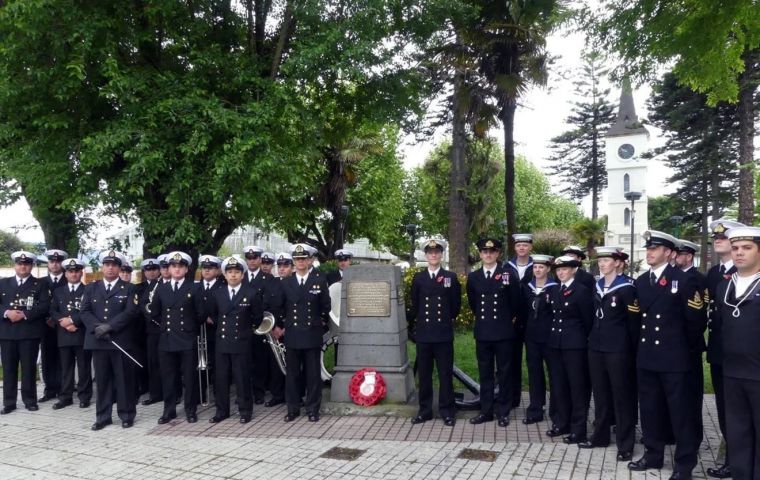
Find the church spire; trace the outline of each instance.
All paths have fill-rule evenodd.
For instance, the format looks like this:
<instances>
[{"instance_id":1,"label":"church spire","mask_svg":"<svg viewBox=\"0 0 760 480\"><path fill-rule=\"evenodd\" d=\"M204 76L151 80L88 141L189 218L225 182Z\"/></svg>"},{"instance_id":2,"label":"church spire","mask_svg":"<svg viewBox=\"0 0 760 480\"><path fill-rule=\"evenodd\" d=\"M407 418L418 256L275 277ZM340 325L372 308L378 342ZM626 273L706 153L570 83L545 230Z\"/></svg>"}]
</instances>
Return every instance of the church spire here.
<instances>
[{"instance_id":1,"label":"church spire","mask_svg":"<svg viewBox=\"0 0 760 480\"><path fill-rule=\"evenodd\" d=\"M648 134L648 132L639 121L635 109L632 93L632 89L630 80L626 76L623 80L617 119L610 129L606 133L607 137L616 136L643 134Z\"/></svg>"}]
</instances>

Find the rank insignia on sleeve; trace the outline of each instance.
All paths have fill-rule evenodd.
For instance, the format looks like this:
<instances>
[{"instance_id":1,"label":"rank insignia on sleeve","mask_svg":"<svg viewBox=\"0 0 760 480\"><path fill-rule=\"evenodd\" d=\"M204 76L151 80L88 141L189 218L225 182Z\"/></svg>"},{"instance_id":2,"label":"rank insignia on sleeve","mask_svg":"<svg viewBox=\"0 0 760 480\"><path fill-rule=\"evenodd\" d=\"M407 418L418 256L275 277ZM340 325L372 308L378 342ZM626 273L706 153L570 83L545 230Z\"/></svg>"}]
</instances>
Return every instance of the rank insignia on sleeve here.
<instances>
[{"instance_id":1,"label":"rank insignia on sleeve","mask_svg":"<svg viewBox=\"0 0 760 480\"><path fill-rule=\"evenodd\" d=\"M694 295L693 299L689 299L687 303L689 307L696 309L700 309L702 308L704 304L699 292L697 291Z\"/></svg>"},{"instance_id":2,"label":"rank insignia on sleeve","mask_svg":"<svg viewBox=\"0 0 760 480\"><path fill-rule=\"evenodd\" d=\"M640 308L639 304L638 299L635 299L633 303L628 305L627 306L628 311L634 313L640 313Z\"/></svg>"}]
</instances>

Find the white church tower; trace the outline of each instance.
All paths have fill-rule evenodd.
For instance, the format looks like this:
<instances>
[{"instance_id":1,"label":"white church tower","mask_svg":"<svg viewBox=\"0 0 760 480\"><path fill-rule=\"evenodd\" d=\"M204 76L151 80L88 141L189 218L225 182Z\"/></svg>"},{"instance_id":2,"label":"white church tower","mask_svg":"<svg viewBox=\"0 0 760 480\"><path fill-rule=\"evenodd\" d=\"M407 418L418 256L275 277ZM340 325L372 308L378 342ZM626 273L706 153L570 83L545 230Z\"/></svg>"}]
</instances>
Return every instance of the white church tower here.
<instances>
[{"instance_id":1,"label":"white church tower","mask_svg":"<svg viewBox=\"0 0 760 480\"><path fill-rule=\"evenodd\" d=\"M626 79L623 83L617 120L606 133L605 150L608 179L607 195L608 228L604 245L621 247L630 253L631 243L631 221L634 225L634 252L631 252L631 262L645 260L642 237L642 233L648 229L647 200L647 162L640 157L648 149L649 133L639 121L635 110L630 82ZM631 212L631 201L624 195L629 192L641 192L641 198L634 203L635 212Z\"/></svg>"}]
</instances>

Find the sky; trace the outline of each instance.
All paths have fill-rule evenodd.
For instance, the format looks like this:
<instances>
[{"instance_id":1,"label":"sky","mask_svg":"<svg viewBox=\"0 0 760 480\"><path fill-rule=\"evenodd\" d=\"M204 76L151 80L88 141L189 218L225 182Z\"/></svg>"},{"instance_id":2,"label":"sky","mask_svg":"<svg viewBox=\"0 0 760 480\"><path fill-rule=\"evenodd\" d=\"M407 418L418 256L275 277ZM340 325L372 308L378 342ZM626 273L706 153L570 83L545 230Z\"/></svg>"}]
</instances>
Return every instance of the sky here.
<instances>
[{"instance_id":1,"label":"sky","mask_svg":"<svg viewBox=\"0 0 760 480\"><path fill-rule=\"evenodd\" d=\"M549 79L550 89L532 88L522 100L516 114L515 127L516 153L523 156L545 171L550 152L550 139L568 129L564 119L570 114L574 98L572 80L564 80L555 73ZM584 47L584 40L582 34L560 31L548 38L547 46L551 54L558 57L554 72L563 72L568 77L578 71L581 62L580 57ZM23 199L12 206L0 210L0 229L17 233L22 240L30 242L43 242L43 236L26 203ZM420 141L411 135L404 138L400 150L406 168L412 168L423 163L429 152L449 135L445 130L436 131L430 138ZM647 191L651 197L673 192L675 187L666 183L671 171L661 161L649 160ZM648 85L643 85L633 91L634 100L639 118L643 119L647 117L646 101L651 91ZM104 220L96 237L102 240L126 226L120 222ZM660 146L663 142L661 132L649 125L651 147ZM613 104L617 105L620 93L619 86L613 85L611 91ZM603 194L600 204L600 215L606 214L606 196ZM590 203L588 199L581 204L586 214L590 214ZM491 132L494 137L502 139L501 131Z\"/></svg>"}]
</instances>

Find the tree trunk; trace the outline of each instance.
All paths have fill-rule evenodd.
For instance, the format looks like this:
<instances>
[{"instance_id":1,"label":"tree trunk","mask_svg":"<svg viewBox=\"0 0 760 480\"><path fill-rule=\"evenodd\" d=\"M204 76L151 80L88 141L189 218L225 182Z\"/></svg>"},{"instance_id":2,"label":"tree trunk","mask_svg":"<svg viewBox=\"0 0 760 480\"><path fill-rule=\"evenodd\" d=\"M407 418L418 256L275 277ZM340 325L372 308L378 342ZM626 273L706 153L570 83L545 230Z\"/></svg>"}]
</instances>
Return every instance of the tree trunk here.
<instances>
[{"instance_id":1,"label":"tree trunk","mask_svg":"<svg viewBox=\"0 0 760 480\"><path fill-rule=\"evenodd\" d=\"M467 273L469 265L468 258L468 250L467 227L470 223L467 217L466 200L464 196L467 179L466 150L467 140L465 128L465 117L466 109L463 91L464 76L463 72L457 72L454 79L454 90L452 146L450 152L451 165L448 203L449 223L449 268L456 273L462 275Z\"/></svg>"},{"instance_id":2,"label":"tree trunk","mask_svg":"<svg viewBox=\"0 0 760 480\"><path fill-rule=\"evenodd\" d=\"M594 129L592 143L592 202L592 220L596 220L598 216L598 206L599 184L599 170L598 161L599 157L598 144L598 137L596 129L596 125L594 125Z\"/></svg>"},{"instance_id":3,"label":"tree trunk","mask_svg":"<svg viewBox=\"0 0 760 480\"><path fill-rule=\"evenodd\" d=\"M515 164L514 141L514 120L517 103L517 99L509 96L499 115L503 125L504 141L505 175L505 200L507 228L507 238L508 244L504 246L508 257L511 257L514 253L513 236L516 232L515 207L514 195L515 191Z\"/></svg>"},{"instance_id":4,"label":"tree trunk","mask_svg":"<svg viewBox=\"0 0 760 480\"><path fill-rule=\"evenodd\" d=\"M754 225L754 107L753 103L754 95L757 86L753 78L756 73L752 59L755 52L749 51L744 52L745 70L740 77L740 87L738 108L739 122L739 164L738 221L747 225Z\"/></svg>"},{"instance_id":5,"label":"tree trunk","mask_svg":"<svg viewBox=\"0 0 760 480\"><path fill-rule=\"evenodd\" d=\"M717 174L713 174L711 177L711 195L712 199L711 208L711 216L713 220L721 218L721 214L720 205L718 200L719 184L719 178ZM705 270L707 270L708 254L708 226L705 222L702 226L702 247L700 255L701 264ZM715 265L717 261L717 254L711 249L710 266ZM720 157L715 160L719 161L722 160Z\"/></svg>"},{"instance_id":6,"label":"tree trunk","mask_svg":"<svg viewBox=\"0 0 760 480\"><path fill-rule=\"evenodd\" d=\"M706 179L703 183L704 187L703 188L704 195L703 195L700 224L701 224L700 247L700 270L706 273L707 269L707 254L708 232L708 218L710 211L710 202L711 180Z\"/></svg>"}]
</instances>

